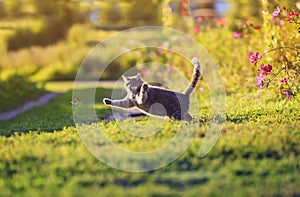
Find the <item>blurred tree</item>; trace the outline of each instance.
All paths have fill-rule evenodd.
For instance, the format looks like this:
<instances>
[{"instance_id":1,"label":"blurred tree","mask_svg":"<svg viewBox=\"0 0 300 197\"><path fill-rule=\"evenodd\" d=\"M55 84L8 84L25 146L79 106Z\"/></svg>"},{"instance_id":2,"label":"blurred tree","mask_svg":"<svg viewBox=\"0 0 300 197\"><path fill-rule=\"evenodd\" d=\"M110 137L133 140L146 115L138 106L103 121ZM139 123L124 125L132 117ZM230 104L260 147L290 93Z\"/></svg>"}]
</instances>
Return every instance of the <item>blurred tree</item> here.
<instances>
[{"instance_id":1,"label":"blurred tree","mask_svg":"<svg viewBox=\"0 0 300 197\"><path fill-rule=\"evenodd\" d=\"M4 2L2 1L0 1L0 19L5 17L6 14Z\"/></svg>"},{"instance_id":2,"label":"blurred tree","mask_svg":"<svg viewBox=\"0 0 300 197\"><path fill-rule=\"evenodd\" d=\"M114 0L109 1L103 0L93 1L93 3L89 3L89 1L79 0L24 0L10 0L2 1L0 0L0 12L1 10L1 4L3 1L3 17L8 17L13 19L16 21L24 17L35 20L41 21L41 26L37 27L33 25L26 25L26 29L24 26L14 26L14 34L8 39L7 44L8 50L16 50L34 45L38 45L42 46L54 43L59 40L64 39L70 27L76 23L87 22L90 18L88 16L93 14L93 24L98 27L107 29L112 28L124 28L147 25L161 25L162 11L162 1L158 0L122 0L118 1ZM94 11L98 9L98 13Z\"/></svg>"},{"instance_id":3,"label":"blurred tree","mask_svg":"<svg viewBox=\"0 0 300 197\"><path fill-rule=\"evenodd\" d=\"M161 25L161 12L162 2L158 0L131 0L109 1L100 0L94 4L93 9L94 11L98 9L100 10L98 14L97 21L93 21L96 26L109 28L110 27L114 28L117 26L123 27L127 27L144 25Z\"/></svg>"},{"instance_id":4,"label":"blurred tree","mask_svg":"<svg viewBox=\"0 0 300 197\"><path fill-rule=\"evenodd\" d=\"M100 22L102 21L106 21L108 23L112 23L112 24L117 22L121 20L121 9L119 5L115 2L105 2L101 4L101 9Z\"/></svg>"},{"instance_id":5,"label":"blurred tree","mask_svg":"<svg viewBox=\"0 0 300 197\"><path fill-rule=\"evenodd\" d=\"M3 1L3 4L5 12L4 12L6 16L11 17L15 17L20 16L21 12L22 4L21 0L7 0Z\"/></svg>"},{"instance_id":6,"label":"blurred tree","mask_svg":"<svg viewBox=\"0 0 300 197\"><path fill-rule=\"evenodd\" d=\"M142 21L156 23L160 23L161 17L161 2L154 0L135 0L137 1L133 1L132 4L131 11L129 16L129 20L136 21Z\"/></svg>"},{"instance_id":7,"label":"blurred tree","mask_svg":"<svg viewBox=\"0 0 300 197\"><path fill-rule=\"evenodd\" d=\"M17 28L14 35L8 39L8 50L15 50L33 45L47 45L56 42L61 39L64 39L68 30L73 24L85 21L85 14L81 11L80 6L78 1L70 1L34 0L29 0L25 3L33 5L34 11L33 16L38 18L43 21L43 25L38 32L34 30L35 27L23 29L21 28ZM9 7L11 9L18 8L17 3L11 4L6 4L6 11ZM12 2L18 2L20 1L14 0L9 1ZM15 19L19 19L18 18L15 14Z\"/></svg>"}]
</instances>

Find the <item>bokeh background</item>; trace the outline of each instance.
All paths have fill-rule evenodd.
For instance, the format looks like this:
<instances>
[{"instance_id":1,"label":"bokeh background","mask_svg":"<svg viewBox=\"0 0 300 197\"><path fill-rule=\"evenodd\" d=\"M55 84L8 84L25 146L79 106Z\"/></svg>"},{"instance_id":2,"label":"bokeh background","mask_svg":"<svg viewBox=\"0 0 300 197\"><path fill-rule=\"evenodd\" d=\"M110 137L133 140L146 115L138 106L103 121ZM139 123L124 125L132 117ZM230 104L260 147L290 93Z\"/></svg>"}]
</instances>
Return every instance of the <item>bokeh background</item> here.
<instances>
[{"instance_id":1,"label":"bokeh background","mask_svg":"<svg viewBox=\"0 0 300 197\"><path fill-rule=\"evenodd\" d=\"M57 81L74 80L77 70L86 54L102 40L112 35L118 31L133 27L155 25L171 27L194 35L193 26L198 24L194 20L198 16L204 17L205 21L198 26L209 25L213 31L225 27L228 31L233 30L248 16L254 16L258 21L260 16L258 8L258 1L232 3L223 1L200 1L198 6L200 11L192 16L191 10L192 6L187 5L187 1L160 1L156 0L146 1L134 1L128 0L118 1L42 1L30 0L26 1L16 0L1 0L0 5L0 31L1 41L0 45L1 95L2 101L0 109L4 112L40 95L45 83L49 81ZM120 58L113 63L108 71L104 74L103 79L116 79L129 68L140 62L148 62L147 57L141 57L141 52L136 52ZM216 39L210 39L203 42L199 35L200 42L206 47L212 46L216 51ZM214 59L221 61L221 57L215 55ZM217 20L225 22L218 24ZM214 50L210 54L215 54Z\"/></svg>"},{"instance_id":2,"label":"bokeh background","mask_svg":"<svg viewBox=\"0 0 300 197\"><path fill-rule=\"evenodd\" d=\"M135 1L131 0L113 1L72 1L0 0L0 72L1 87L0 95L3 101L0 105L0 111L4 112L40 95L46 81L58 81L73 80L82 61L89 51L101 41L119 31L133 27L155 25L169 27L180 30L196 39L207 49L218 66L222 74L227 74L224 80L230 89L240 84L248 83L243 80L255 74L254 69L248 69L248 52L258 50L264 51L267 44L262 36L250 35L249 31L254 31L245 28L246 21L250 21L247 25L263 26L262 5L260 0L242 1L223 1L215 0L191 1L167 0ZM152 57L148 56L141 50L123 56L112 63L101 79L116 79L129 68L139 63L149 62ZM163 63L170 62L179 67L182 63L175 59L177 58L164 56L155 60ZM264 9L269 9L270 13L280 2L270 1ZM296 6L296 1L282 1L281 4L291 8ZM243 35L244 39L232 39L233 31L238 38L244 30L249 32ZM286 39L283 45L287 45L292 40ZM286 28L285 32L294 30ZM260 32L268 31L267 27ZM190 72L187 68L183 68L186 72ZM229 77L234 76L235 81ZM96 72L95 80L98 77ZM18 91L9 91L13 89Z\"/></svg>"}]
</instances>

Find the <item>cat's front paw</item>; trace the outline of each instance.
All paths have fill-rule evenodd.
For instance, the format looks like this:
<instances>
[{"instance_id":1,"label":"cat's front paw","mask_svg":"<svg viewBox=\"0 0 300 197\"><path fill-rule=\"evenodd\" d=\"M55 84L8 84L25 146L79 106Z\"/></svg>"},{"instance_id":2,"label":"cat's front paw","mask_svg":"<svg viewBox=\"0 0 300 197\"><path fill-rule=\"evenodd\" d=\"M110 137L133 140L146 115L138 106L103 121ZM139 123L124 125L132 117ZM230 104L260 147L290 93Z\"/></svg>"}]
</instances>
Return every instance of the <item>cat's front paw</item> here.
<instances>
[{"instance_id":1,"label":"cat's front paw","mask_svg":"<svg viewBox=\"0 0 300 197\"><path fill-rule=\"evenodd\" d=\"M104 98L103 101L104 104L107 105L111 105L112 103L112 101L110 99L106 98Z\"/></svg>"}]
</instances>

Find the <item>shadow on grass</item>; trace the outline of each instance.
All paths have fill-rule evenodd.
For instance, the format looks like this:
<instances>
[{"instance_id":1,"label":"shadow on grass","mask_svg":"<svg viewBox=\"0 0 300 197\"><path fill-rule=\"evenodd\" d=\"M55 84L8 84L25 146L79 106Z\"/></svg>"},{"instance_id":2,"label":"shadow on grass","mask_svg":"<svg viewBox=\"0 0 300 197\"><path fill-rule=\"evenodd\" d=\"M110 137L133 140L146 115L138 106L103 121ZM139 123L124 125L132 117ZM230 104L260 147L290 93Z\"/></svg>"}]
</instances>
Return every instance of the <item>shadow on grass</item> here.
<instances>
[{"instance_id":1,"label":"shadow on grass","mask_svg":"<svg viewBox=\"0 0 300 197\"><path fill-rule=\"evenodd\" d=\"M228 122L232 122L236 124L238 124L248 122L253 122L266 124L277 123L282 123L288 121L286 117L290 117L290 120L294 119L296 122L296 116L293 112L291 115L288 111L291 109L281 108L283 109L269 108L261 109L257 108L259 109L254 109L250 111L243 111L235 112L231 111L226 114L226 121Z\"/></svg>"},{"instance_id":2,"label":"shadow on grass","mask_svg":"<svg viewBox=\"0 0 300 197\"><path fill-rule=\"evenodd\" d=\"M183 189L189 187L197 186L205 184L210 181L209 177L205 176L206 175L198 176L197 176L191 172L185 171L180 174L168 173L164 174L161 176L155 177L157 178L153 181L156 183L160 185L166 185L171 188L178 189Z\"/></svg>"}]
</instances>

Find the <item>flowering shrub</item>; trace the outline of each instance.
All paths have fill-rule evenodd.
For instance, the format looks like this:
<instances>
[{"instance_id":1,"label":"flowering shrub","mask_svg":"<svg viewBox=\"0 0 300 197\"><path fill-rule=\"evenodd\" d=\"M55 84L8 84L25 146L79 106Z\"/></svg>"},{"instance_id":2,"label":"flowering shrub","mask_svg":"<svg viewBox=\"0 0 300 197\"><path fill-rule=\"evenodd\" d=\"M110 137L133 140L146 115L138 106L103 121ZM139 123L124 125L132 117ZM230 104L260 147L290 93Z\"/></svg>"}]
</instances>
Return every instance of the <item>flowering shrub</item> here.
<instances>
[{"instance_id":1,"label":"flowering shrub","mask_svg":"<svg viewBox=\"0 0 300 197\"><path fill-rule=\"evenodd\" d=\"M241 32L233 32L232 38L233 37L235 39L242 37L243 33Z\"/></svg>"},{"instance_id":2,"label":"flowering shrub","mask_svg":"<svg viewBox=\"0 0 300 197\"><path fill-rule=\"evenodd\" d=\"M284 6L279 6L275 7L272 13L268 12L268 8L269 4L266 0L262 0L263 16L263 22L262 26L258 25L254 25L248 21L246 21L244 31L250 41L252 46L257 45L257 38L261 39L262 46L264 46L264 52L251 52L248 54L250 63L257 67L258 76L256 78L256 85L260 88L269 87L271 84L279 89L282 95L289 99L294 96L299 92L299 86L300 48L299 50L300 44L299 40L300 20L299 15L296 10L296 8L288 8Z\"/></svg>"},{"instance_id":3,"label":"flowering shrub","mask_svg":"<svg viewBox=\"0 0 300 197\"><path fill-rule=\"evenodd\" d=\"M255 64L261 59L261 56L259 52L253 53L254 52L250 52L249 55L249 57L250 63Z\"/></svg>"},{"instance_id":4,"label":"flowering shrub","mask_svg":"<svg viewBox=\"0 0 300 197\"><path fill-rule=\"evenodd\" d=\"M290 0L283 0L278 3L274 0L270 3L266 0L257 0L261 2L254 5L257 12L262 14L254 14L251 10L247 13L247 17L242 17L238 20L234 17L228 16L216 18L201 16L196 17L186 13L186 1L177 1L165 0L164 3L162 18L164 26L174 28L184 32L189 36L198 41L209 53L216 62L219 70L224 77L224 84L228 92L232 92L236 91L243 92L252 91L256 86L260 89L268 88L277 91L281 97L290 99L299 92L299 72L300 54L299 56L300 36L299 13L300 5L292 4ZM165 50L171 44L163 41L157 49L145 50L139 61L144 62L155 59L154 61L175 66L189 76L190 72L187 62L171 51ZM247 8L254 4L254 1L247 1ZM249 63L254 67L248 67Z\"/></svg>"}]
</instances>

